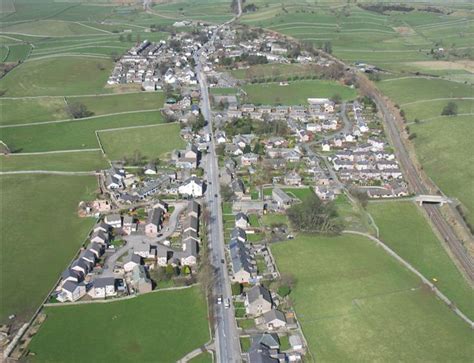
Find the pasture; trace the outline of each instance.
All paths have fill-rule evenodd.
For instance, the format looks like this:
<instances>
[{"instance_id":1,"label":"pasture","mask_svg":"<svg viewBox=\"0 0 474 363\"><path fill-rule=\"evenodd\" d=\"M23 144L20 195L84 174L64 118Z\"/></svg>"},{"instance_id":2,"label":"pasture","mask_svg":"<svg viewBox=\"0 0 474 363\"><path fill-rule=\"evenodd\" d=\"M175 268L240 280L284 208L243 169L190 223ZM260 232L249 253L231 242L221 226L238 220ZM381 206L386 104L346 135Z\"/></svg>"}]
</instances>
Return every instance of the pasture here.
<instances>
[{"instance_id":1,"label":"pasture","mask_svg":"<svg viewBox=\"0 0 474 363\"><path fill-rule=\"evenodd\" d=\"M106 169L108 165L100 150L95 151L89 151L71 152L47 154L32 154L26 155L20 154L0 155L0 171L35 170L62 171L92 171Z\"/></svg>"},{"instance_id":2,"label":"pasture","mask_svg":"<svg viewBox=\"0 0 474 363\"><path fill-rule=\"evenodd\" d=\"M26 98L10 99L4 99L0 98L0 108L1 112L0 125L10 125L28 123L45 121L65 119L69 118L66 109L66 105L63 97L46 97L39 99L30 99Z\"/></svg>"},{"instance_id":3,"label":"pasture","mask_svg":"<svg viewBox=\"0 0 474 363\"><path fill-rule=\"evenodd\" d=\"M363 237L347 235L336 237L326 237L311 235L302 235L293 240L272 244L272 251L281 272L293 274L297 282L290 296L314 359L327 362L410 361L444 362L449 361L470 362L473 352L473 337L471 329L427 290L415 276L396 262L371 241Z\"/></svg>"},{"instance_id":4,"label":"pasture","mask_svg":"<svg viewBox=\"0 0 474 363\"><path fill-rule=\"evenodd\" d=\"M474 316L474 292L470 287L458 270L423 216L414 203L403 202L369 203L368 209L380 230L380 236L382 240L429 279L436 278L438 288L451 299L471 320Z\"/></svg>"},{"instance_id":5,"label":"pasture","mask_svg":"<svg viewBox=\"0 0 474 363\"><path fill-rule=\"evenodd\" d=\"M231 19L233 15L231 11L230 2L222 0L186 0L182 1L174 1L169 3L157 4L153 6L153 12L166 18L189 20L195 20L206 21L212 23L222 23Z\"/></svg>"},{"instance_id":6,"label":"pasture","mask_svg":"<svg viewBox=\"0 0 474 363\"><path fill-rule=\"evenodd\" d=\"M1 139L9 146L11 150L18 152L33 152L95 148L99 147L95 133L96 130L100 130L125 127L147 125L153 125L162 122L162 117L160 113L155 111L128 114L111 116L101 116L84 119L54 123L0 129Z\"/></svg>"},{"instance_id":7,"label":"pasture","mask_svg":"<svg viewBox=\"0 0 474 363\"><path fill-rule=\"evenodd\" d=\"M307 98L330 98L337 94L341 96L344 101L356 98L356 90L333 81L315 80L309 81L297 81L291 82L286 86L281 86L277 83L255 84L245 85L243 88L247 94L246 102L257 104L265 104L276 105L280 104L289 105L302 105L307 104Z\"/></svg>"},{"instance_id":8,"label":"pasture","mask_svg":"<svg viewBox=\"0 0 474 363\"><path fill-rule=\"evenodd\" d=\"M36 96L47 96L82 95L94 93L106 93L109 91L104 88L108 77L113 66L113 62L107 58L95 58L80 56L62 56L28 61L15 68L0 80L0 89L6 91L5 96L13 97Z\"/></svg>"},{"instance_id":9,"label":"pasture","mask_svg":"<svg viewBox=\"0 0 474 363\"><path fill-rule=\"evenodd\" d=\"M8 25L4 24L2 27L2 32L14 34L19 34L48 37L49 36L70 36L81 35L102 34L103 32L98 29L75 22L67 22L52 20L38 20L33 22L25 22L13 23Z\"/></svg>"},{"instance_id":10,"label":"pasture","mask_svg":"<svg viewBox=\"0 0 474 363\"><path fill-rule=\"evenodd\" d=\"M127 156L132 156L135 151L139 151L142 155L148 159L152 159L163 156L175 149L184 147L186 142L179 136L180 129L180 125L176 123L167 123L169 124L154 125L130 129L98 132L100 139L107 157L111 160L120 160Z\"/></svg>"},{"instance_id":11,"label":"pasture","mask_svg":"<svg viewBox=\"0 0 474 363\"><path fill-rule=\"evenodd\" d=\"M20 321L26 321L30 315L40 304L83 242L95 220L88 218L79 218L75 212L80 200L86 200L92 197L97 188L96 178L91 176L14 175L13 175L0 177L0 186L2 202L0 225L2 232L2 266L1 283L2 301L0 313L2 324L10 314L15 314ZM17 285L21 280L21 288Z\"/></svg>"},{"instance_id":12,"label":"pasture","mask_svg":"<svg viewBox=\"0 0 474 363\"><path fill-rule=\"evenodd\" d=\"M230 73L232 76L238 79L268 78L273 77L280 77L303 76L310 75L314 73L310 67L305 66L297 64L263 64L261 65L253 65L246 69L239 69L231 70Z\"/></svg>"},{"instance_id":13,"label":"pasture","mask_svg":"<svg viewBox=\"0 0 474 363\"><path fill-rule=\"evenodd\" d=\"M55 307L45 309L47 318L32 341L29 349L36 355L31 357L33 362L49 362L57 360L59 351L67 358L68 362L83 362L85 345L95 361L106 362L128 362L132 361L149 362L158 360L162 362L175 362L188 353L207 342L209 338L206 303L198 286L182 290L154 292L132 299L104 304L93 304L78 306ZM107 338L97 345L97 336L94 331L107 332ZM70 333L71 326L75 326L75 334ZM130 312L148 312L134 314Z\"/></svg>"}]
</instances>

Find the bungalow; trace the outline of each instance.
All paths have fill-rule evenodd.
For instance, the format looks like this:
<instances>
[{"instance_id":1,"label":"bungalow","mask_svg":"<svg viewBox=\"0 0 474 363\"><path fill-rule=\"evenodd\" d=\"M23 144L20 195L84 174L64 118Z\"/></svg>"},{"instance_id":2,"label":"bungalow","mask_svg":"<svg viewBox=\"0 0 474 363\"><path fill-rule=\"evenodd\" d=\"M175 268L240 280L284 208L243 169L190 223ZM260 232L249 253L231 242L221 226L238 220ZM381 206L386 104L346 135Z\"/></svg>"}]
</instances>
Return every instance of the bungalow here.
<instances>
[{"instance_id":1,"label":"bungalow","mask_svg":"<svg viewBox=\"0 0 474 363\"><path fill-rule=\"evenodd\" d=\"M248 291L245 299L245 303L246 313L255 316L260 315L267 312L271 310L273 305L271 294L269 290L264 287L260 285L256 285Z\"/></svg>"},{"instance_id":2,"label":"bungalow","mask_svg":"<svg viewBox=\"0 0 474 363\"><path fill-rule=\"evenodd\" d=\"M276 330L280 328L286 327L286 323L287 324L285 315L280 311L275 309L273 309L263 314L262 321L268 330Z\"/></svg>"},{"instance_id":3,"label":"bungalow","mask_svg":"<svg viewBox=\"0 0 474 363\"><path fill-rule=\"evenodd\" d=\"M105 298L110 297L118 295L117 294L116 282L114 277L104 277L93 280L92 287L93 288L89 291L89 295L93 298Z\"/></svg>"},{"instance_id":4,"label":"bungalow","mask_svg":"<svg viewBox=\"0 0 474 363\"><path fill-rule=\"evenodd\" d=\"M153 208L153 209L149 211L148 216L147 222L145 225L145 234L150 237L156 237L158 233L161 229L162 228L163 216L163 210L160 208Z\"/></svg>"},{"instance_id":5,"label":"bungalow","mask_svg":"<svg viewBox=\"0 0 474 363\"><path fill-rule=\"evenodd\" d=\"M249 227L249 219L247 215L244 213L240 212L235 215L235 226L239 228L246 229Z\"/></svg>"},{"instance_id":6,"label":"bungalow","mask_svg":"<svg viewBox=\"0 0 474 363\"><path fill-rule=\"evenodd\" d=\"M179 193L186 196L199 197L203 196L203 188L204 186L202 180L194 176L192 176L183 183L178 189Z\"/></svg>"}]
</instances>

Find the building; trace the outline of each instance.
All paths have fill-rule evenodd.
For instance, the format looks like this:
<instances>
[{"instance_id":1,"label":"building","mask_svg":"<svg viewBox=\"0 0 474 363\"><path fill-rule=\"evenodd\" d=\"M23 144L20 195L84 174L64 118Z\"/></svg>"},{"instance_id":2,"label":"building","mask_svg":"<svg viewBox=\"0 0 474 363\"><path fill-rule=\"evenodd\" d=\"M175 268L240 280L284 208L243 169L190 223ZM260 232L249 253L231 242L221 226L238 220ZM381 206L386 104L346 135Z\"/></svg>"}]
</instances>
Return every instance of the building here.
<instances>
[{"instance_id":1,"label":"building","mask_svg":"<svg viewBox=\"0 0 474 363\"><path fill-rule=\"evenodd\" d=\"M281 189L277 187L275 187L272 191L272 198L277 204L278 208L282 208L285 209L290 207L293 201L293 199L286 193Z\"/></svg>"},{"instance_id":2,"label":"building","mask_svg":"<svg viewBox=\"0 0 474 363\"><path fill-rule=\"evenodd\" d=\"M160 208L154 208L149 211L147 221L145 225L145 234L150 237L156 237L158 233L161 229L162 228L163 216L163 210Z\"/></svg>"},{"instance_id":3,"label":"building","mask_svg":"<svg viewBox=\"0 0 474 363\"><path fill-rule=\"evenodd\" d=\"M131 277L131 284L136 291L140 293L146 293L152 291L152 281L148 278L146 270L144 266L140 265L137 265L133 267Z\"/></svg>"},{"instance_id":4,"label":"building","mask_svg":"<svg viewBox=\"0 0 474 363\"><path fill-rule=\"evenodd\" d=\"M242 229L247 229L250 225L248 216L244 213L240 212L235 215L235 226Z\"/></svg>"},{"instance_id":5,"label":"building","mask_svg":"<svg viewBox=\"0 0 474 363\"><path fill-rule=\"evenodd\" d=\"M116 296L117 294L116 282L114 277L103 277L97 279L93 281L91 290L87 293L93 298L104 298Z\"/></svg>"},{"instance_id":6,"label":"building","mask_svg":"<svg viewBox=\"0 0 474 363\"><path fill-rule=\"evenodd\" d=\"M229 247L231 259L232 269L233 274L232 279L234 282L245 283L249 283L254 280L256 274L256 270L255 263L251 254L249 250L242 241L236 239L230 241Z\"/></svg>"},{"instance_id":7,"label":"building","mask_svg":"<svg viewBox=\"0 0 474 363\"><path fill-rule=\"evenodd\" d=\"M83 297L86 293L86 285L82 282L79 283L71 281L66 281L61 288L61 292L57 296L57 300L61 302L69 301L73 302L78 300Z\"/></svg>"},{"instance_id":8,"label":"building","mask_svg":"<svg viewBox=\"0 0 474 363\"><path fill-rule=\"evenodd\" d=\"M280 328L286 327L286 323L287 324L285 315L280 311L275 309L273 309L263 314L262 318L262 322L268 330L276 330Z\"/></svg>"},{"instance_id":9,"label":"building","mask_svg":"<svg viewBox=\"0 0 474 363\"><path fill-rule=\"evenodd\" d=\"M194 176L192 176L183 183L178 189L179 193L185 196L200 197L203 195L204 187L203 181L198 178Z\"/></svg>"},{"instance_id":10,"label":"building","mask_svg":"<svg viewBox=\"0 0 474 363\"><path fill-rule=\"evenodd\" d=\"M273 305L271 295L269 290L264 287L260 285L256 285L248 291L246 296L245 303L246 313L255 316L260 315L267 312L271 310Z\"/></svg>"}]
</instances>

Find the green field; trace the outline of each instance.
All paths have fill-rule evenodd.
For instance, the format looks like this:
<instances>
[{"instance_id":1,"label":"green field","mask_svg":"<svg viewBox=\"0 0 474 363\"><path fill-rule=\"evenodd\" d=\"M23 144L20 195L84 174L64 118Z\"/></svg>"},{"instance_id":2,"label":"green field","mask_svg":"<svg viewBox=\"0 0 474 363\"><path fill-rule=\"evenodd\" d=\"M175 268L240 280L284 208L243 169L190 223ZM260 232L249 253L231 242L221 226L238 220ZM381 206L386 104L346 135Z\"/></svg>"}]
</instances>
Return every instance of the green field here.
<instances>
[{"instance_id":1,"label":"green field","mask_svg":"<svg viewBox=\"0 0 474 363\"><path fill-rule=\"evenodd\" d=\"M406 118L409 122L413 122L416 118L422 122L426 121L430 121L436 118L443 118L448 122L450 118L452 119L454 117L445 117L441 116L442 110L446 106L448 102L453 102L457 105L458 109L458 115L465 114L474 114L474 100L438 100L434 101L430 100L423 102L419 103L415 103L403 105L402 109L405 111Z\"/></svg>"},{"instance_id":2,"label":"green field","mask_svg":"<svg viewBox=\"0 0 474 363\"><path fill-rule=\"evenodd\" d=\"M389 202L385 203L370 203L368 210L372 215L379 229L381 239L401 256L415 267L428 279L436 278L438 288L452 300L470 319L474 318L474 291L465 280L449 257L438 239L416 206L410 202Z\"/></svg>"},{"instance_id":3,"label":"green field","mask_svg":"<svg viewBox=\"0 0 474 363\"><path fill-rule=\"evenodd\" d=\"M301 188L283 188L283 192L284 191L289 195L294 198L296 198L302 201L308 197L312 195L314 195L314 193L312 189L308 187L305 187Z\"/></svg>"},{"instance_id":4,"label":"green field","mask_svg":"<svg viewBox=\"0 0 474 363\"><path fill-rule=\"evenodd\" d=\"M2 299L0 319L3 323L10 314L16 314L21 321L25 321L46 296L67 264L81 245L95 220L88 218L78 218L76 211L79 202L91 197L98 186L95 177L85 176L14 175L16 176L0 176L0 186L2 202L0 225L2 232L2 266L1 283ZM21 280L21 288L18 287Z\"/></svg>"},{"instance_id":5,"label":"green field","mask_svg":"<svg viewBox=\"0 0 474 363\"><path fill-rule=\"evenodd\" d=\"M0 158L0 171L33 170L71 171L92 171L104 169L108 167L108 165L100 150L96 151L72 152L62 153L31 155L13 154L5 156L1 155Z\"/></svg>"},{"instance_id":6,"label":"green field","mask_svg":"<svg viewBox=\"0 0 474 363\"><path fill-rule=\"evenodd\" d=\"M100 132L99 136L106 154L110 160L119 160L126 156L131 156L136 150L140 151L142 155L150 159L162 156L167 153L175 149L184 147L185 143L179 134L180 128L179 124L173 123L169 124L163 124L158 126L142 127L134 129Z\"/></svg>"},{"instance_id":7,"label":"green field","mask_svg":"<svg viewBox=\"0 0 474 363\"><path fill-rule=\"evenodd\" d=\"M320 362L367 362L371 361L388 362L445 362L449 361L470 362L474 349L472 330L422 285L418 278L399 264L371 241L363 237L347 235L339 237L322 237L302 235L293 240L274 244L271 249L281 272L294 274L297 284L290 295L313 357Z\"/></svg>"},{"instance_id":8,"label":"green field","mask_svg":"<svg viewBox=\"0 0 474 363\"><path fill-rule=\"evenodd\" d=\"M247 69L239 69L231 70L230 72L232 76L238 79L267 78L272 77L285 77L297 75L301 76L305 76L314 73L310 68L297 64L264 64L258 65L251 66Z\"/></svg>"},{"instance_id":9,"label":"green field","mask_svg":"<svg viewBox=\"0 0 474 363\"><path fill-rule=\"evenodd\" d=\"M6 128L0 130L1 139L13 150L20 152L32 152L97 148L99 147L95 133L96 130L145 125L154 125L162 122L162 115L158 112L141 112L139 113L111 116L105 116L86 119L81 120L47 124L39 124L30 126Z\"/></svg>"},{"instance_id":10,"label":"green field","mask_svg":"<svg viewBox=\"0 0 474 363\"><path fill-rule=\"evenodd\" d=\"M248 95L246 102L257 104L268 104L275 105L279 104L292 105L307 104L307 98L321 98L325 97L329 98L338 93L344 100L349 100L356 97L356 91L350 87L344 86L332 81L314 80L316 81L298 81L290 82L288 86L281 86L277 83L259 84L255 84L245 85L243 88Z\"/></svg>"},{"instance_id":11,"label":"green field","mask_svg":"<svg viewBox=\"0 0 474 363\"><path fill-rule=\"evenodd\" d=\"M206 303L198 287L194 287L189 289L151 293L133 299L105 304L98 304L49 308L46 309L47 319L31 342L30 351L35 353L32 362L52 362L58 360L58 351L63 356L67 356L67 362L84 362L84 346L95 362L150 362L154 361L165 362L174 362L205 343L209 340L209 335ZM97 336L94 331L107 332L107 338L97 345ZM74 326L74 334L69 330Z\"/></svg>"},{"instance_id":12,"label":"green field","mask_svg":"<svg viewBox=\"0 0 474 363\"><path fill-rule=\"evenodd\" d=\"M8 33L13 33L40 36L71 36L78 35L101 34L104 32L75 22L69 22L50 20L39 20L32 22L27 22L15 23L7 26L3 25L2 27L2 31Z\"/></svg>"},{"instance_id":13,"label":"green field","mask_svg":"<svg viewBox=\"0 0 474 363\"><path fill-rule=\"evenodd\" d=\"M113 62L109 59L84 57L79 56L75 57L67 56L30 61L26 62L17 67L0 80L0 89L6 91L5 95L10 97L21 96L34 96L79 95L101 93L105 93L108 91L104 88L107 79L113 66Z\"/></svg>"},{"instance_id":14,"label":"green field","mask_svg":"<svg viewBox=\"0 0 474 363\"><path fill-rule=\"evenodd\" d=\"M183 1L175 1L168 3L158 4L153 6L153 10L164 17L169 17L174 19L197 20L205 21L213 23L222 23L231 19L233 15L231 12L230 4L228 1L220 0L185 0Z\"/></svg>"},{"instance_id":15,"label":"green field","mask_svg":"<svg viewBox=\"0 0 474 363\"><path fill-rule=\"evenodd\" d=\"M1 114L0 123L3 125L8 125L28 123L54 120L67 119L69 117L66 111L66 106L63 98L57 97L43 97L45 98L31 99L0 99L0 106Z\"/></svg>"}]
</instances>

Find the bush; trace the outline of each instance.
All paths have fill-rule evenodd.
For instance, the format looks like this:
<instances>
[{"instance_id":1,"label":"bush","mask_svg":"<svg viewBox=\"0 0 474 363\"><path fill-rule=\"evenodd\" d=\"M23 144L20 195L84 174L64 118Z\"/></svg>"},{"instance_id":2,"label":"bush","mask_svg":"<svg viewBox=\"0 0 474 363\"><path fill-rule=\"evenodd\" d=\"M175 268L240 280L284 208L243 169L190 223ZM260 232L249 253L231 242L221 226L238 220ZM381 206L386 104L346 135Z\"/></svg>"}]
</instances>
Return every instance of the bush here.
<instances>
[{"instance_id":1,"label":"bush","mask_svg":"<svg viewBox=\"0 0 474 363\"><path fill-rule=\"evenodd\" d=\"M452 116L457 115L458 112L458 108L457 104L451 101L443 108L441 115L446 116Z\"/></svg>"},{"instance_id":2,"label":"bush","mask_svg":"<svg viewBox=\"0 0 474 363\"><path fill-rule=\"evenodd\" d=\"M291 290L292 289L288 286L284 285L285 286L280 286L277 290L278 295L282 297L285 297L290 294Z\"/></svg>"},{"instance_id":3,"label":"bush","mask_svg":"<svg viewBox=\"0 0 474 363\"><path fill-rule=\"evenodd\" d=\"M76 119L79 118L83 118L93 116L94 114L93 112L89 111L85 105L81 103L75 102L77 103L72 103L68 105L68 111L71 116L72 117Z\"/></svg>"}]
</instances>

